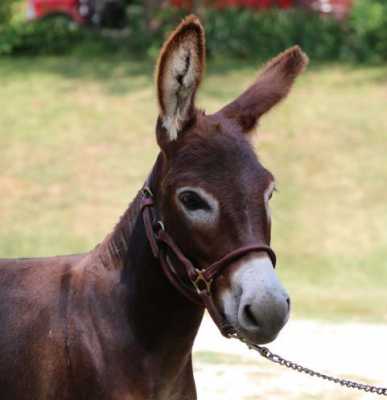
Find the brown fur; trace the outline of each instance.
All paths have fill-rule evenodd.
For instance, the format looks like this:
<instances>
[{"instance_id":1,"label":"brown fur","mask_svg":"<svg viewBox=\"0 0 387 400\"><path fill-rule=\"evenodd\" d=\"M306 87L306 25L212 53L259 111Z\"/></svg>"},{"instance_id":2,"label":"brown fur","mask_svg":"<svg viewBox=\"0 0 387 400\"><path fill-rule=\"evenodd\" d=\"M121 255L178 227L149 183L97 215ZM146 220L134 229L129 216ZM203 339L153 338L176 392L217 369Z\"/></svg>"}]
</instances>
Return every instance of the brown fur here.
<instances>
[{"instance_id":1,"label":"brown fur","mask_svg":"<svg viewBox=\"0 0 387 400\"><path fill-rule=\"evenodd\" d=\"M269 62L258 77L255 83L248 88L245 92L219 112L223 116L236 121L244 132L249 132L255 127L260 117L287 96L297 76L302 73L308 63L308 58L297 45L285 51Z\"/></svg>"},{"instance_id":2,"label":"brown fur","mask_svg":"<svg viewBox=\"0 0 387 400\"><path fill-rule=\"evenodd\" d=\"M0 260L0 398L6 400L146 400L192 400L196 398L191 355L192 347L203 313L203 308L191 303L173 288L161 270L158 260L153 257L145 235L138 196L132 203L114 230L99 246L86 254L39 259ZM188 257L199 267L209 264L238 247L259 241L269 243L270 228L264 206L263 193L274 177L258 160L244 132L251 129L261 115L286 96L297 74L301 72L306 60L299 48L292 48L270 62L256 82L236 100L216 114L208 116L191 106L192 115L188 115L178 139L171 142L159 119L156 131L161 150L150 177L150 186L155 195L157 209L168 231ZM202 229L189 223L176 206L175 190L182 185L199 185L212 193L220 202L220 217L217 224ZM204 38L201 26L196 17L188 17L177 29L163 48L157 74L162 76L165 63L177 42L186 39L192 31L197 39L190 42L201 61L201 71L204 67ZM228 270L216 283L214 290L218 296L228 284L230 274ZM160 112L163 112L162 88L159 87ZM201 78L201 72L196 81L196 90Z\"/></svg>"}]
</instances>

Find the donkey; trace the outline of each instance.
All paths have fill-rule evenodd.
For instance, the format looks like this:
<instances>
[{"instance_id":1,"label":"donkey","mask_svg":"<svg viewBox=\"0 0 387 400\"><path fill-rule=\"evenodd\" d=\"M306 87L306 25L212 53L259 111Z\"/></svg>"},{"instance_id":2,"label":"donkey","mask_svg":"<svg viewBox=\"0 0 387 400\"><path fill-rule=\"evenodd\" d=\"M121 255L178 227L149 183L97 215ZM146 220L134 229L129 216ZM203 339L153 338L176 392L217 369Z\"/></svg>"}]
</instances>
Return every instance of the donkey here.
<instances>
[{"instance_id":1,"label":"donkey","mask_svg":"<svg viewBox=\"0 0 387 400\"><path fill-rule=\"evenodd\" d=\"M274 273L275 255L269 246L271 226L269 204L274 188L274 177L257 159L249 140L259 118L287 95L295 79L307 63L307 58L298 47L291 48L269 62L257 79L241 96L214 114L207 115L195 107L195 97L205 67L205 41L203 27L194 15L183 20L164 45L159 56L156 77L159 115L156 126L156 136L160 152L147 181L111 233L93 250L84 254L48 258L0 260L0 396L2 400L93 400L196 399L192 362L192 346L206 307L225 336L237 336L248 343L260 344L272 341L288 320L290 302L287 294Z\"/></svg>"}]
</instances>

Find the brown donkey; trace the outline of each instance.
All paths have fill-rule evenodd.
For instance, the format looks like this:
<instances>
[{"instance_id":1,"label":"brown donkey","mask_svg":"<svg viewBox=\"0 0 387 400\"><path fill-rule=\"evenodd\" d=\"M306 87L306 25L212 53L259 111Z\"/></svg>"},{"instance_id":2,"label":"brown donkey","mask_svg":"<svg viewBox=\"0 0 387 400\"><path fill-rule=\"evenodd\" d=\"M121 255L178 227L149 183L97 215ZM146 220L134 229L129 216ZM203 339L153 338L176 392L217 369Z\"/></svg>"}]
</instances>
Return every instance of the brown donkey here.
<instances>
[{"instance_id":1,"label":"brown donkey","mask_svg":"<svg viewBox=\"0 0 387 400\"><path fill-rule=\"evenodd\" d=\"M191 358L192 345L206 307L225 336L235 335L248 342L259 344L273 340L289 318L289 298L274 273L275 256L270 247L270 221L269 200L274 189L273 176L257 160L249 140L259 118L287 95L296 77L305 67L307 59L298 47L291 48L270 62L252 85L238 98L215 114L207 115L195 108L195 94L201 80L205 61L204 31L197 18L192 16L184 20L164 45L158 62L157 87L160 112L155 131L161 151L146 183L113 231L99 246L87 254L38 259L0 260L0 399L5 400L89 400L196 399Z\"/></svg>"}]
</instances>

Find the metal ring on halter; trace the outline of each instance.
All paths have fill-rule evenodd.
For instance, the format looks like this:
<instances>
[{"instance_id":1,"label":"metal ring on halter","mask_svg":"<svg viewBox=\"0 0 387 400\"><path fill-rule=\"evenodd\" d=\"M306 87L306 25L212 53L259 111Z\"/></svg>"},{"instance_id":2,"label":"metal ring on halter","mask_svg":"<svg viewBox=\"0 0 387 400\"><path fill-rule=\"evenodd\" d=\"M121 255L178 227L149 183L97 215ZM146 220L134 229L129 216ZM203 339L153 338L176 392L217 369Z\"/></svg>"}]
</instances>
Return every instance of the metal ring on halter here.
<instances>
[{"instance_id":1,"label":"metal ring on halter","mask_svg":"<svg viewBox=\"0 0 387 400\"><path fill-rule=\"evenodd\" d=\"M192 283L195 288L196 292L200 295L206 292L209 295L211 292L211 288L213 280L214 279L207 280L203 273L203 271L195 268L196 274L197 272L197 276L193 281L192 279Z\"/></svg>"},{"instance_id":2,"label":"metal ring on halter","mask_svg":"<svg viewBox=\"0 0 387 400\"><path fill-rule=\"evenodd\" d=\"M160 231L160 230L165 231L165 227L164 223L160 220L157 221L153 224L153 228L156 234Z\"/></svg>"}]
</instances>

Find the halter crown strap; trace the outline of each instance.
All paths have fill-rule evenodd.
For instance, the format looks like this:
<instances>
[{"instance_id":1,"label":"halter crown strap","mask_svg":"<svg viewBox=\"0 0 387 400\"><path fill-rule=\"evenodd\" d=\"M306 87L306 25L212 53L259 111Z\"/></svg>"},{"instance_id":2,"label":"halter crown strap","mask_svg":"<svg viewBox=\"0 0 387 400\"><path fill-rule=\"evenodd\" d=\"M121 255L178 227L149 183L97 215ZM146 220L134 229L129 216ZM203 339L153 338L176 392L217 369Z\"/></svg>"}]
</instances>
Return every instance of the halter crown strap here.
<instances>
[{"instance_id":1,"label":"halter crown strap","mask_svg":"<svg viewBox=\"0 0 387 400\"><path fill-rule=\"evenodd\" d=\"M183 253L173 239L166 231L162 222L155 219L156 215L153 195L151 191L148 187L144 187L142 191L143 195L141 210L147 238L154 257L159 258L162 269L169 280L176 289L193 303L204 306L208 311L221 332L224 336L229 337L235 333L234 329L226 320L216 305L212 293L212 286L213 282L224 270L229 265L245 255L252 252L266 252L270 258L274 268L276 264L276 257L274 252L267 244L260 244L244 246L234 250L215 262L203 269L197 269L187 257ZM183 267L192 287L188 287L174 267L171 258L172 255Z\"/></svg>"}]
</instances>

